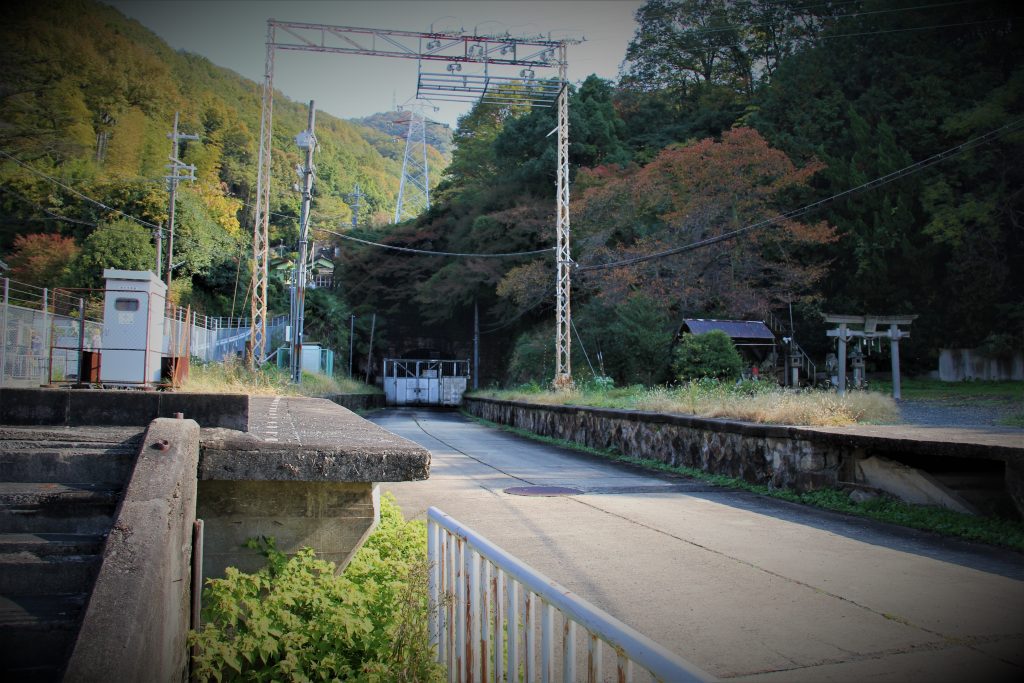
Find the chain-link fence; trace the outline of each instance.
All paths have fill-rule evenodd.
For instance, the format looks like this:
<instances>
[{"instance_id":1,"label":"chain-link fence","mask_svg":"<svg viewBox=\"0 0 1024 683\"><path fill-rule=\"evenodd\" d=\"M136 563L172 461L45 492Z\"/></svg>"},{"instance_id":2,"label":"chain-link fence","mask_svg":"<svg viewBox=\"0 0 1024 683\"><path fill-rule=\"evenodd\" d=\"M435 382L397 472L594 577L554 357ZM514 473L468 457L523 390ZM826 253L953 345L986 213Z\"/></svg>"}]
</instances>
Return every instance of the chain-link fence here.
<instances>
[{"instance_id":1,"label":"chain-link fence","mask_svg":"<svg viewBox=\"0 0 1024 683\"><path fill-rule=\"evenodd\" d=\"M4 278L0 308L0 386L34 386L67 383L130 385L151 383L154 371L160 368L164 358L184 358L207 362L219 362L230 356L243 357L251 332L249 318L204 316L184 308L167 306L161 297L129 289L81 290L40 288ZM268 339L281 334L288 323L288 316L279 316L268 322Z\"/></svg>"}]
</instances>

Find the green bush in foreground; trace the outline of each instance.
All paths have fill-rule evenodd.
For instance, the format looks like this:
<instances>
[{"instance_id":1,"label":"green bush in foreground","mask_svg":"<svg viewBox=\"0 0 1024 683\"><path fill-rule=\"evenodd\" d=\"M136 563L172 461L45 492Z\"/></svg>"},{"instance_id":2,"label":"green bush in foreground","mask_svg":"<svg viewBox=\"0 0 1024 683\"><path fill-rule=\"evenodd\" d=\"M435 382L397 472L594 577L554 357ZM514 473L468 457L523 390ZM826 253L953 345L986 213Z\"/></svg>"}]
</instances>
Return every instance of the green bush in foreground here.
<instances>
[{"instance_id":1,"label":"green bush in foreground","mask_svg":"<svg viewBox=\"0 0 1024 683\"><path fill-rule=\"evenodd\" d=\"M290 558L274 548L272 540L252 544L265 550L269 565L250 575L228 567L225 579L210 579L204 592L203 630L190 633L189 641L195 648L192 677L199 681L310 681L421 682L443 680L443 670L434 662L434 652L429 645L426 542L425 524L414 521L405 521L392 496L381 499L381 522L342 574L334 576L335 564L317 559L308 547Z\"/></svg>"}]
</instances>

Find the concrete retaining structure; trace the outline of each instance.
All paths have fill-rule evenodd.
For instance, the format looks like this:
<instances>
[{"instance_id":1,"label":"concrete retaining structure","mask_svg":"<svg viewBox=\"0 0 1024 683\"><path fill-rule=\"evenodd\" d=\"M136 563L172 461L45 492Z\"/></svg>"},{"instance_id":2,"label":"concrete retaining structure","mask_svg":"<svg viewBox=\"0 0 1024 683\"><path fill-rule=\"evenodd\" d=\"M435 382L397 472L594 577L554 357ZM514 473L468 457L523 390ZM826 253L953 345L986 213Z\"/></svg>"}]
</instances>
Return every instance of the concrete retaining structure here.
<instances>
[{"instance_id":1,"label":"concrete retaining structure","mask_svg":"<svg viewBox=\"0 0 1024 683\"><path fill-rule=\"evenodd\" d=\"M159 417L174 417L175 413L183 413L186 418L196 419L203 427L219 427L246 431L248 422L249 396L242 394L203 394L154 391L127 391L54 388L50 389L0 388L0 424L15 425L145 425Z\"/></svg>"},{"instance_id":2,"label":"concrete retaining structure","mask_svg":"<svg viewBox=\"0 0 1024 683\"><path fill-rule=\"evenodd\" d=\"M382 392L378 394L335 394L326 396L327 399L339 405L352 411L366 411L385 407L385 396Z\"/></svg>"},{"instance_id":3,"label":"concrete retaining structure","mask_svg":"<svg viewBox=\"0 0 1024 683\"><path fill-rule=\"evenodd\" d=\"M378 482L421 480L429 477L430 452L373 424L328 400L292 397L278 399L273 418L260 412L270 409L265 399L254 399L254 423L250 434L222 429L203 429L199 471L199 517L204 520L206 532L203 572L207 578L220 577L229 565L251 573L266 563L264 557L244 544L251 537L273 537L278 550L291 554L306 546L315 548L320 558L335 562L340 572L379 520ZM268 439L264 423L271 420L294 423L297 431L288 438L281 430Z\"/></svg>"},{"instance_id":4,"label":"concrete retaining structure","mask_svg":"<svg viewBox=\"0 0 1024 683\"><path fill-rule=\"evenodd\" d=\"M195 421L159 418L150 424L139 456L104 549L102 563L65 676L67 681L181 681L187 678L188 655L186 636L189 624L192 530L196 514L196 472L199 450L199 426Z\"/></svg>"},{"instance_id":5,"label":"concrete retaining structure","mask_svg":"<svg viewBox=\"0 0 1024 683\"><path fill-rule=\"evenodd\" d=\"M939 377L942 381L951 382L970 380L1011 381L1024 381L1024 353L1018 352L1007 358L989 358L975 349L941 349L939 360Z\"/></svg>"},{"instance_id":6,"label":"concrete retaining structure","mask_svg":"<svg viewBox=\"0 0 1024 683\"><path fill-rule=\"evenodd\" d=\"M980 461L999 467L1005 484L1005 493L1024 516L1024 444L1012 445L960 442L856 433L834 429L768 425L681 415L575 406L544 405L465 396L463 406L470 414L499 423L598 449L611 449L622 453L742 479L749 482L806 491L858 481L857 462L876 455L917 467L945 460L956 462Z\"/></svg>"}]
</instances>

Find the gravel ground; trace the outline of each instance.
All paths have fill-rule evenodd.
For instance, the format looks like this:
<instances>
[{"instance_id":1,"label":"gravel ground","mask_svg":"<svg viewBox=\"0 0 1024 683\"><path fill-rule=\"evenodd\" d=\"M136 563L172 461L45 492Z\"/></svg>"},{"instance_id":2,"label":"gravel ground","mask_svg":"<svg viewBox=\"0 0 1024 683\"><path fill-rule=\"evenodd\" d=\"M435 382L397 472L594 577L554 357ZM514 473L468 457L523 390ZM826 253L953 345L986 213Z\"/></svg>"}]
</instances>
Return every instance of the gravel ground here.
<instances>
[{"instance_id":1,"label":"gravel ground","mask_svg":"<svg viewBox=\"0 0 1024 683\"><path fill-rule=\"evenodd\" d=\"M1000 420L1021 414L1024 410L1024 406L1014 402L985 400L913 400L903 399L898 404L902 418L908 424L928 426L971 427L1007 427L1000 424Z\"/></svg>"}]
</instances>

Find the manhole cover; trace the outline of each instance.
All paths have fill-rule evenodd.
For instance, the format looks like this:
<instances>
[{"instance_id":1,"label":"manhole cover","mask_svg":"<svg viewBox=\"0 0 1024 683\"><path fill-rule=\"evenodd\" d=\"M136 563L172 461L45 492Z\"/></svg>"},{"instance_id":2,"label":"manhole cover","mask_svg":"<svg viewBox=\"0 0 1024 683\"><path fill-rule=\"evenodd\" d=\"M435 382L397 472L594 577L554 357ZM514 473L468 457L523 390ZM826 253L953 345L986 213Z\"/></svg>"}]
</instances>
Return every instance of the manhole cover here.
<instances>
[{"instance_id":1,"label":"manhole cover","mask_svg":"<svg viewBox=\"0 0 1024 683\"><path fill-rule=\"evenodd\" d=\"M546 497L566 495L576 495L584 493L581 490L569 487L551 486L524 486L520 487L512 487L504 489L505 493L513 495L526 496L542 496Z\"/></svg>"}]
</instances>

